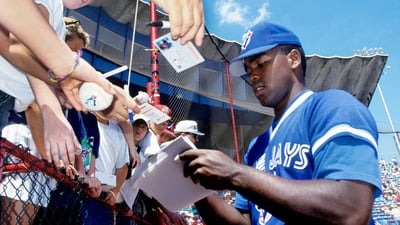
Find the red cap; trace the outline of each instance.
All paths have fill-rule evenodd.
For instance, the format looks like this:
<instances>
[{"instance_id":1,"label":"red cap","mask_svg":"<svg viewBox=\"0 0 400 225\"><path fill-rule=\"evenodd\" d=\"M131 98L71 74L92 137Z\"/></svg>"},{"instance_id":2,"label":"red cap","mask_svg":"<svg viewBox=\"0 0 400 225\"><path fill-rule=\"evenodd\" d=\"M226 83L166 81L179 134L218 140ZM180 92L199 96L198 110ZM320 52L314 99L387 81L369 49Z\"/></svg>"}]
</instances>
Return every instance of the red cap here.
<instances>
[{"instance_id":1,"label":"red cap","mask_svg":"<svg viewBox=\"0 0 400 225\"><path fill-rule=\"evenodd\" d=\"M172 110L166 105L158 104L153 106L155 107L170 117L172 117Z\"/></svg>"},{"instance_id":2,"label":"red cap","mask_svg":"<svg viewBox=\"0 0 400 225\"><path fill-rule=\"evenodd\" d=\"M165 133L171 137L175 138L177 137L174 132L174 125L176 124L172 123L169 123L167 127L164 131L164 133Z\"/></svg>"}]
</instances>

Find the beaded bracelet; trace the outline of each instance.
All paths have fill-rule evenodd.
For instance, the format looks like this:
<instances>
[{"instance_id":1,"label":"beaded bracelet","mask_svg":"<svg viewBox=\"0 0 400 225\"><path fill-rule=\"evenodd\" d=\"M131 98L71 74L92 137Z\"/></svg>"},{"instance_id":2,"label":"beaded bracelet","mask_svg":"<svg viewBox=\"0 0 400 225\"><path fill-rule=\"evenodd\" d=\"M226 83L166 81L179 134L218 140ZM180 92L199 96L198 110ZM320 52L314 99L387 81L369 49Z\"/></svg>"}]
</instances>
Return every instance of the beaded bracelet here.
<instances>
[{"instance_id":1,"label":"beaded bracelet","mask_svg":"<svg viewBox=\"0 0 400 225\"><path fill-rule=\"evenodd\" d=\"M55 76L51 70L48 70L48 77L51 83L55 84L59 84L66 79L71 76L71 75L79 64L81 55L81 51L78 51L76 55L75 62L75 63L71 72L61 77L59 77Z\"/></svg>"}]
</instances>

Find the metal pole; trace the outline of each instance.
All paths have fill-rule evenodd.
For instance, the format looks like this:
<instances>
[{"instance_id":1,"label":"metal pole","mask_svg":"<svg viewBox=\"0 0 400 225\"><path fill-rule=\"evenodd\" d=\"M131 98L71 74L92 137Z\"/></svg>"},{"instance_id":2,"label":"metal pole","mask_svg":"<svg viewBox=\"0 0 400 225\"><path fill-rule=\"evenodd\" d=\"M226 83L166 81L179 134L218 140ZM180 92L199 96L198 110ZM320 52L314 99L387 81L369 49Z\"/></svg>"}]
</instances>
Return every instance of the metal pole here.
<instances>
[{"instance_id":1,"label":"metal pole","mask_svg":"<svg viewBox=\"0 0 400 225\"><path fill-rule=\"evenodd\" d=\"M397 132L396 132L392 121L391 116L387 107L385 99L383 95L383 93L379 84L380 83L377 83L377 87L383 103L385 111L387 116L394 136L392 137L394 138L398 153L400 156L400 147L399 138ZM384 51L382 47L377 48L373 48L367 49L365 46L363 49L353 50L353 54L356 55L367 56L371 56L377 54L382 54L385 52ZM386 67L389 68L391 67Z\"/></svg>"},{"instance_id":2,"label":"metal pole","mask_svg":"<svg viewBox=\"0 0 400 225\"><path fill-rule=\"evenodd\" d=\"M152 91L151 100L152 104L157 105L155 104L160 104L160 95L159 88L160 90L159 81L159 68L158 55L158 51L155 44L153 42L158 36L158 27L154 26L150 26L150 32L151 64L152 83L151 85ZM157 22L157 17L156 6L151 0L150 5L150 22Z\"/></svg>"},{"instance_id":3,"label":"metal pole","mask_svg":"<svg viewBox=\"0 0 400 225\"><path fill-rule=\"evenodd\" d=\"M398 137L396 134L396 132L392 121L391 116L387 107L386 102L381 89L379 84L378 82L377 87L379 92L385 109L386 114L388 118L392 131L394 136L393 135L396 144L397 150L400 156L400 145Z\"/></svg>"}]
</instances>

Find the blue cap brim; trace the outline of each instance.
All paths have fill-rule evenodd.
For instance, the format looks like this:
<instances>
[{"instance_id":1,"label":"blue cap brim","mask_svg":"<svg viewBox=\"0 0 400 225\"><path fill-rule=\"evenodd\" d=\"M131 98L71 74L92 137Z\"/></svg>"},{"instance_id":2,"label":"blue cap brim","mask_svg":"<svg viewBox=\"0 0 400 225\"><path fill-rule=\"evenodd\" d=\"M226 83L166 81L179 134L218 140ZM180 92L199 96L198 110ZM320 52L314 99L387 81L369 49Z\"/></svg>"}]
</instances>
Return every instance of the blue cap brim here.
<instances>
[{"instance_id":1,"label":"blue cap brim","mask_svg":"<svg viewBox=\"0 0 400 225\"><path fill-rule=\"evenodd\" d=\"M264 46L257 48L251 49L253 50L248 51L244 54L242 54L232 60L229 64L229 71L230 75L238 77L246 74L246 72L244 68L244 59L248 57L256 55L270 50L278 46L278 44L274 44L272 45Z\"/></svg>"}]
</instances>

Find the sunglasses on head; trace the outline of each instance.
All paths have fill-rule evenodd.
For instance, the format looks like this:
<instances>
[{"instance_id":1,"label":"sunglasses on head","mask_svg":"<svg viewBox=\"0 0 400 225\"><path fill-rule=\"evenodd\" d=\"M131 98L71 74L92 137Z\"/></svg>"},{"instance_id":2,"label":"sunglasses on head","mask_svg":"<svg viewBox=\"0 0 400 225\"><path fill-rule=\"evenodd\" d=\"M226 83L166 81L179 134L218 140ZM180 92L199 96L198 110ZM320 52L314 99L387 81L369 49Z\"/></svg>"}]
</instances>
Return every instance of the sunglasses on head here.
<instances>
[{"instance_id":1,"label":"sunglasses on head","mask_svg":"<svg viewBox=\"0 0 400 225\"><path fill-rule=\"evenodd\" d=\"M80 24L80 21L78 20L74 20L76 21L66 22L65 24L66 26L76 24Z\"/></svg>"}]
</instances>

